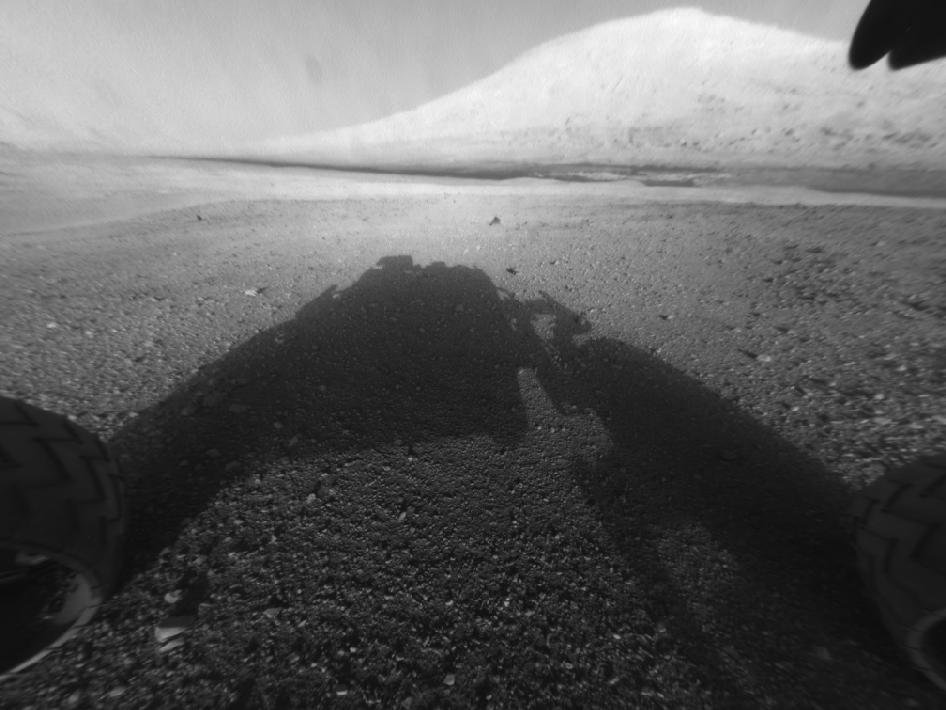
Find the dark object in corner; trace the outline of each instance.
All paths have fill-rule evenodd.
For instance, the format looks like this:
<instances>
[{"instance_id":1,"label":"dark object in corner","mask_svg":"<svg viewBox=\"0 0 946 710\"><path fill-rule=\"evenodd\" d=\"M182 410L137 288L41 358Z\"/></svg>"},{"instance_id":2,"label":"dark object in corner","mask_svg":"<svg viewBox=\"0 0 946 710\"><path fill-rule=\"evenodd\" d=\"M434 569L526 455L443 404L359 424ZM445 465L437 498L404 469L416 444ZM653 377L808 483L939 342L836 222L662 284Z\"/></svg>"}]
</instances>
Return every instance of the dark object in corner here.
<instances>
[{"instance_id":1,"label":"dark object in corner","mask_svg":"<svg viewBox=\"0 0 946 710\"><path fill-rule=\"evenodd\" d=\"M932 61L946 56L946 3L942 0L871 0L855 29L848 55L849 64L855 69L863 69L875 63L888 54L888 65L895 70Z\"/></svg>"}]
</instances>

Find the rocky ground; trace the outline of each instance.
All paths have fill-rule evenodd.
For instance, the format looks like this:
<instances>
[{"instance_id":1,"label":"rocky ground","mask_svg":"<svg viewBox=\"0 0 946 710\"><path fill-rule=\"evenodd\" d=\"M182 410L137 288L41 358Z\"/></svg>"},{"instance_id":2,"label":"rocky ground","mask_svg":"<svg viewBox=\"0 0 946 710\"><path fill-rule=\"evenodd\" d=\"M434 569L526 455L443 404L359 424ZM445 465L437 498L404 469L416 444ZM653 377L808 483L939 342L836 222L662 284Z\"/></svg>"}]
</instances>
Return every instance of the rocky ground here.
<instances>
[{"instance_id":1,"label":"rocky ground","mask_svg":"<svg viewBox=\"0 0 946 710\"><path fill-rule=\"evenodd\" d=\"M0 238L0 391L66 414L110 440L129 478L128 566L122 587L77 638L0 688L0 706L13 708L570 707L630 708L936 708L944 698L903 662L861 594L842 517L855 491L888 468L946 444L946 211L908 207L732 204L692 201L654 203L602 193L544 195L511 186L485 194L454 185L438 194L320 200L232 200L73 228Z\"/></svg>"}]
</instances>

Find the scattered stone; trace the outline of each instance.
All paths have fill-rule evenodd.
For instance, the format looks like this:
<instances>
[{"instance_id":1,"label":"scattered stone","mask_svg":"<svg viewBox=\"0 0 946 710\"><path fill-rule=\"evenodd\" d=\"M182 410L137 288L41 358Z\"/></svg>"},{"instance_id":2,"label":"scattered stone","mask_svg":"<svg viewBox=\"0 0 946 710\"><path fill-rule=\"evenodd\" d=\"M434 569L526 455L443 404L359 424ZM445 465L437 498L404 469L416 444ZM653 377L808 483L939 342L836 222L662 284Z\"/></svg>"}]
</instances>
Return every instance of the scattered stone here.
<instances>
[{"instance_id":1,"label":"scattered stone","mask_svg":"<svg viewBox=\"0 0 946 710\"><path fill-rule=\"evenodd\" d=\"M171 640L176 638L193 626L196 621L196 617L188 615L186 616L170 616L166 617L155 627L154 634L156 641L160 644L166 646ZM170 650L162 648L161 650Z\"/></svg>"},{"instance_id":2,"label":"scattered stone","mask_svg":"<svg viewBox=\"0 0 946 710\"><path fill-rule=\"evenodd\" d=\"M455 674L447 674L444 678L443 682L447 686L451 686L455 685L456 679Z\"/></svg>"},{"instance_id":3,"label":"scattered stone","mask_svg":"<svg viewBox=\"0 0 946 710\"><path fill-rule=\"evenodd\" d=\"M494 216L490 222L489 221L489 226L494 226L502 223L498 216Z\"/></svg>"},{"instance_id":4,"label":"scattered stone","mask_svg":"<svg viewBox=\"0 0 946 710\"><path fill-rule=\"evenodd\" d=\"M759 362L764 363L769 363L773 362L773 356L766 354L758 354L755 359Z\"/></svg>"},{"instance_id":5,"label":"scattered stone","mask_svg":"<svg viewBox=\"0 0 946 710\"><path fill-rule=\"evenodd\" d=\"M256 288L252 288L244 290L244 294L251 297L255 297L260 295L262 289Z\"/></svg>"},{"instance_id":6,"label":"scattered stone","mask_svg":"<svg viewBox=\"0 0 946 710\"><path fill-rule=\"evenodd\" d=\"M56 329L59 327L58 323L50 321L46 323L46 328L49 329Z\"/></svg>"},{"instance_id":7,"label":"scattered stone","mask_svg":"<svg viewBox=\"0 0 946 710\"><path fill-rule=\"evenodd\" d=\"M180 638L175 638L163 644L159 645L158 651L161 653L168 653L184 645L184 640Z\"/></svg>"},{"instance_id":8,"label":"scattered stone","mask_svg":"<svg viewBox=\"0 0 946 710\"><path fill-rule=\"evenodd\" d=\"M180 588L167 593L164 597L165 602L169 604L174 604L180 601L183 597L183 592Z\"/></svg>"}]
</instances>

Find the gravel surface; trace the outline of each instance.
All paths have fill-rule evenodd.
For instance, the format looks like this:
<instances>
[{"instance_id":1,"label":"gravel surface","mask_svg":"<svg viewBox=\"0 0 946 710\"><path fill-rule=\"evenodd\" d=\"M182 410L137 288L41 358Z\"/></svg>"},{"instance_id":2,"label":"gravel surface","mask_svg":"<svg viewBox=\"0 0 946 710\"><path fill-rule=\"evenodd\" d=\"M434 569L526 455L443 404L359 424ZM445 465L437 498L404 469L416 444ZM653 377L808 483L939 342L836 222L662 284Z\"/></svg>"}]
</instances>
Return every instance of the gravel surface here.
<instances>
[{"instance_id":1,"label":"gravel surface","mask_svg":"<svg viewBox=\"0 0 946 710\"><path fill-rule=\"evenodd\" d=\"M0 391L70 416L110 440L129 478L131 517L125 584L77 638L0 688L0 706L13 708L570 707L632 708L936 708L945 700L903 662L861 594L842 517L854 491L892 466L946 445L946 213L940 210L861 206L642 204L628 199L507 194L463 194L326 201L235 201L1 240Z\"/></svg>"}]
</instances>

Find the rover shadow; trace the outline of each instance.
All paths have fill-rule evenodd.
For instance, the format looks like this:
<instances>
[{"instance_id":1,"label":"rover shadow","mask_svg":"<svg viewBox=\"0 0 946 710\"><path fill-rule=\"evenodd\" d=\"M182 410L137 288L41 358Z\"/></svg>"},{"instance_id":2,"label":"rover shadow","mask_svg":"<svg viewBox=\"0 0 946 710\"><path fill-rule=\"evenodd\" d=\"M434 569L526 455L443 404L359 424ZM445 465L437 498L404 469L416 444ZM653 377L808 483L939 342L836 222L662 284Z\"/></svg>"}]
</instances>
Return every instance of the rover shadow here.
<instances>
[{"instance_id":1,"label":"rover shadow","mask_svg":"<svg viewBox=\"0 0 946 710\"><path fill-rule=\"evenodd\" d=\"M857 657L859 646L868 646L896 664L898 659L863 594L853 563L846 514L852 492L820 463L704 385L644 351L614 339L587 336L591 326L548 296L534 302L512 303L523 319L542 315L552 319L551 335L535 339L530 351L542 349L553 356L540 358L537 374L542 389L560 411L591 410L606 425L613 447L597 460L574 459L571 470L615 545L655 593L652 597L675 638L684 639L687 654L707 672L742 666L740 673L776 678L772 670L807 656L811 664L788 684L818 679L837 654ZM718 579L700 577L704 566L717 566ZM745 642L748 628L759 637L748 648ZM722 558L714 565L703 556L722 552ZM834 701L845 704L842 687ZM837 639L847 639L846 648L837 648Z\"/></svg>"},{"instance_id":2,"label":"rover shadow","mask_svg":"<svg viewBox=\"0 0 946 710\"><path fill-rule=\"evenodd\" d=\"M329 288L284 324L257 335L183 385L168 399L142 414L113 441L130 475L130 574L145 567L177 539L188 520L202 512L221 488L246 472L246 462L375 449L410 456L415 447L452 437L486 435L501 447L515 448L529 430L518 370L532 368L546 396L561 412L591 411L605 425L613 447L595 461L574 460L570 468L626 562L653 591L658 614L685 645L684 651L717 687L733 675L715 641L725 637L753 667L760 668L795 658L801 648L823 646L826 635L856 636L865 616L841 519L848 494L820 464L698 382L648 354L621 341L591 336L591 324L550 297L524 302L500 292L483 271L463 266L415 265L410 256L390 256L346 289ZM668 564L665 549L685 550L688 525L706 533L739 567L733 584L713 591L712 614L722 620L711 634L691 605L698 579L679 571L699 572L699 564ZM746 627L760 631L760 642L751 648L740 647ZM552 322L551 331L540 333L533 324L543 318ZM773 621L772 610L794 612Z\"/></svg>"},{"instance_id":3,"label":"rover shadow","mask_svg":"<svg viewBox=\"0 0 946 710\"><path fill-rule=\"evenodd\" d=\"M482 270L436 263L421 268L408 256L387 256L347 289L330 288L299 310L292 320L253 337L179 387L168 399L144 412L112 440L129 478L131 573L149 563L159 551L176 541L183 524L201 511L226 482L244 473L247 456L259 461L285 456L362 449L399 449L407 457L416 445L444 437L484 434L504 445L513 445L526 429L525 411L518 391L517 368L528 357L525 338L513 329L494 286Z\"/></svg>"}]
</instances>

